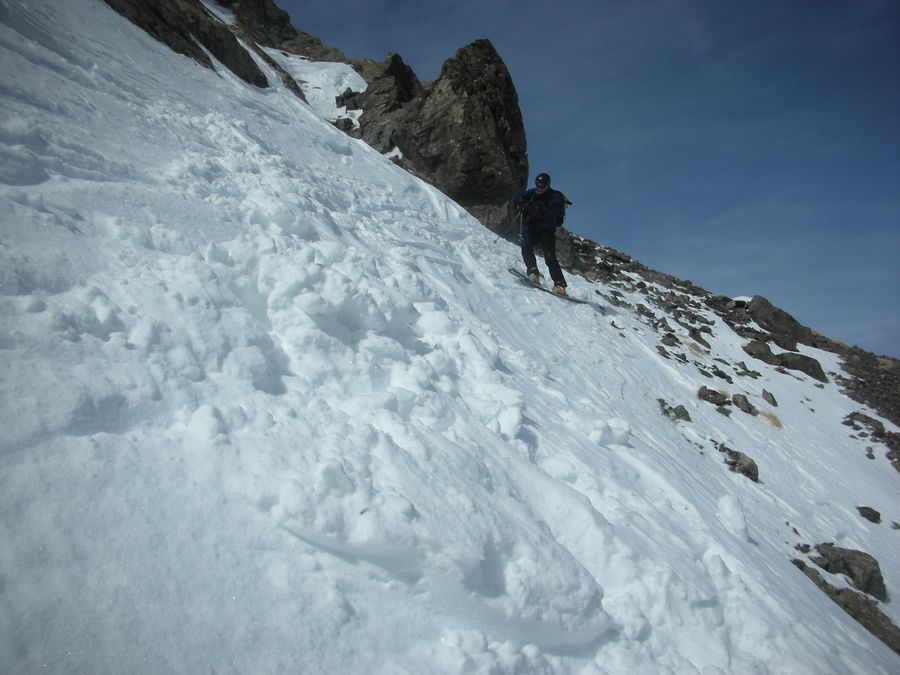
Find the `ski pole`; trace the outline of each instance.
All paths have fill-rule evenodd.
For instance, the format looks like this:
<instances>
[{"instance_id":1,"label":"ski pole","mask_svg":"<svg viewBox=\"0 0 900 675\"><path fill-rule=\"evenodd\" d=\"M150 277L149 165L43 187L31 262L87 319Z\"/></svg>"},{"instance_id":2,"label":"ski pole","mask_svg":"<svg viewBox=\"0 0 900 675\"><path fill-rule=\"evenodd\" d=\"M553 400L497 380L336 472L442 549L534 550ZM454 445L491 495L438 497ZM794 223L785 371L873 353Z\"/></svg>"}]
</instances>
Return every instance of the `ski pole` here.
<instances>
[{"instance_id":1,"label":"ski pole","mask_svg":"<svg viewBox=\"0 0 900 675\"><path fill-rule=\"evenodd\" d=\"M523 214L521 211L518 215L519 227L519 233L518 237L517 242L521 242L522 234L522 222ZM502 233L497 236L494 243L496 244L502 236Z\"/></svg>"}]
</instances>

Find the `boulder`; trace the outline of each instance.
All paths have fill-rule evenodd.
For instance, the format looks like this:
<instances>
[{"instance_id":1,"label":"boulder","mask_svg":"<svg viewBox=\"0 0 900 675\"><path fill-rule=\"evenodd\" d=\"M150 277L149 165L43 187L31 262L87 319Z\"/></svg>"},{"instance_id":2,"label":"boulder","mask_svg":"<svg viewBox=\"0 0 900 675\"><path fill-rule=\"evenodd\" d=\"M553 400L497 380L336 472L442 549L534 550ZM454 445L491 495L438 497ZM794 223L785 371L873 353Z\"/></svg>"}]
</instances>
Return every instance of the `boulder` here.
<instances>
[{"instance_id":1,"label":"boulder","mask_svg":"<svg viewBox=\"0 0 900 675\"><path fill-rule=\"evenodd\" d=\"M866 519L873 523L878 524L881 522L881 514L876 510L870 507L864 506L856 507L861 516Z\"/></svg>"},{"instance_id":2,"label":"boulder","mask_svg":"<svg viewBox=\"0 0 900 675\"><path fill-rule=\"evenodd\" d=\"M747 305L746 309L751 318L761 327L771 334L773 341L781 347L791 351L795 350L798 342L810 345L815 344L815 333L810 329L802 325L786 312L775 306L765 298L761 296L754 296Z\"/></svg>"},{"instance_id":3,"label":"boulder","mask_svg":"<svg viewBox=\"0 0 900 675\"><path fill-rule=\"evenodd\" d=\"M663 399L658 399L658 400L662 413L669 418L681 421L692 422L692 420L685 406L679 405L674 408Z\"/></svg>"},{"instance_id":4,"label":"boulder","mask_svg":"<svg viewBox=\"0 0 900 675\"><path fill-rule=\"evenodd\" d=\"M718 406L722 406L729 403L729 398L724 394L716 390L703 386L698 391L698 398Z\"/></svg>"},{"instance_id":5,"label":"boulder","mask_svg":"<svg viewBox=\"0 0 900 675\"><path fill-rule=\"evenodd\" d=\"M671 347L678 346L680 342L674 333L669 332L669 333L664 334L660 341L663 345Z\"/></svg>"},{"instance_id":6,"label":"boulder","mask_svg":"<svg viewBox=\"0 0 900 675\"><path fill-rule=\"evenodd\" d=\"M743 346L743 350L752 357L769 364L777 366L779 362L777 358L773 353L767 343L760 340L754 340Z\"/></svg>"},{"instance_id":7,"label":"boulder","mask_svg":"<svg viewBox=\"0 0 900 675\"><path fill-rule=\"evenodd\" d=\"M673 410L673 415L676 420L691 422L692 420L686 408L682 405L677 405Z\"/></svg>"},{"instance_id":8,"label":"boulder","mask_svg":"<svg viewBox=\"0 0 900 675\"><path fill-rule=\"evenodd\" d=\"M693 340L707 349L711 349L710 345L703 337L701 331L693 327L689 328L689 335Z\"/></svg>"},{"instance_id":9,"label":"boulder","mask_svg":"<svg viewBox=\"0 0 900 675\"><path fill-rule=\"evenodd\" d=\"M726 455L725 463L731 471L742 474L754 482L759 482L759 473L757 464L754 460L744 453L733 450L722 443L717 445L717 449L721 452Z\"/></svg>"},{"instance_id":10,"label":"boulder","mask_svg":"<svg viewBox=\"0 0 900 675\"><path fill-rule=\"evenodd\" d=\"M812 357L793 352L786 352L775 356L779 359L779 365L785 368L802 372L808 375L819 382L826 383L829 381L820 363Z\"/></svg>"},{"instance_id":11,"label":"boulder","mask_svg":"<svg viewBox=\"0 0 900 675\"><path fill-rule=\"evenodd\" d=\"M755 461L744 453L736 452L728 453L728 459L726 459L726 463L732 471L743 475L754 482L759 482L759 474L758 467Z\"/></svg>"},{"instance_id":12,"label":"boulder","mask_svg":"<svg viewBox=\"0 0 900 675\"><path fill-rule=\"evenodd\" d=\"M815 547L819 555L810 560L829 573L846 575L857 589L882 601L888 601L888 596L878 561L870 555L861 551L836 547L828 542Z\"/></svg>"},{"instance_id":13,"label":"boulder","mask_svg":"<svg viewBox=\"0 0 900 675\"><path fill-rule=\"evenodd\" d=\"M744 351L751 356L771 365L802 372L821 382L828 382L828 379L820 363L811 357L794 352L786 352L778 354L773 353L767 343L755 339L743 347Z\"/></svg>"},{"instance_id":14,"label":"boulder","mask_svg":"<svg viewBox=\"0 0 900 675\"><path fill-rule=\"evenodd\" d=\"M734 394L732 397L733 404L739 409L746 413L754 416L758 415L758 411L749 401L746 395L740 394Z\"/></svg>"}]
</instances>

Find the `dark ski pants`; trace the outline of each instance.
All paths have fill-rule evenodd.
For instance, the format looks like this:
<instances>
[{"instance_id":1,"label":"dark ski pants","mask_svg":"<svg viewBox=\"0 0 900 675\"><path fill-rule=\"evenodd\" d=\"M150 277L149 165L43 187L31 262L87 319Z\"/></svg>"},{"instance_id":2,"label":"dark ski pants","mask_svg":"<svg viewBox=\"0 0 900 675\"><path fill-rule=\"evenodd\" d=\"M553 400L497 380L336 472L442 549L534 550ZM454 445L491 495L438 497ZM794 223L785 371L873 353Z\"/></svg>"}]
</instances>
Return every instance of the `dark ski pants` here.
<instances>
[{"instance_id":1,"label":"dark ski pants","mask_svg":"<svg viewBox=\"0 0 900 675\"><path fill-rule=\"evenodd\" d=\"M556 236L555 229L545 230L535 232L526 228L523 234L521 249L523 261L527 269L528 274L538 271L534 248L538 246L542 249L544 260L554 284L565 287L567 285L556 255Z\"/></svg>"}]
</instances>

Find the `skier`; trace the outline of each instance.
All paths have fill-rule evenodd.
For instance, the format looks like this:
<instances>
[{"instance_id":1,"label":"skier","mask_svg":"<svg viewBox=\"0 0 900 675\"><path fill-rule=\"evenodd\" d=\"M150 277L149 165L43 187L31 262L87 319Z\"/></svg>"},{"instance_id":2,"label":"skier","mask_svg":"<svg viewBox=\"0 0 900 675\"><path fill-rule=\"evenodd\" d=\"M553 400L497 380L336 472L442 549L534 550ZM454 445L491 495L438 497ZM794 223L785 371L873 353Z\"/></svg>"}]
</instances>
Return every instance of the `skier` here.
<instances>
[{"instance_id":1,"label":"skier","mask_svg":"<svg viewBox=\"0 0 900 675\"><path fill-rule=\"evenodd\" d=\"M563 194L550 188L550 176L546 173L539 173L535 179L535 187L513 197L514 208L521 216L520 245L528 279L538 284L540 277L535 256L535 248L538 244L543 251L544 259L554 285L553 292L560 295L566 295L566 282L556 256L556 228L562 221L564 214L564 199Z\"/></svg>"}]
</instances>

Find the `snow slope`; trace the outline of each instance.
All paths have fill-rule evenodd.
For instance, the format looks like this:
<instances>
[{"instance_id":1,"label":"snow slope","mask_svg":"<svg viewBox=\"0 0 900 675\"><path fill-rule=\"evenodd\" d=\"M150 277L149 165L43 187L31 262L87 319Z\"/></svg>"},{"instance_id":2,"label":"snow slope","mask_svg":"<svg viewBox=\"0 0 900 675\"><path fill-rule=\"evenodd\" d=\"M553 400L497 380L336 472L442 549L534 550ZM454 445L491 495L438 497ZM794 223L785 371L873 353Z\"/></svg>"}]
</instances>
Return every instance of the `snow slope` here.
<instances>
[{"instance_id":1,"label":"snow slope","mask_svg":"<svg viewBox=\"0 0 900 675\"><path fill-rule=\"evenodd\" d=\"M860 407L828 385L752 362L762 376L722 387L746 394L781 423L736 412L728 419L695 395L706 380L695 367L659 356L656 333L630 311L611 306L593 291L609 289L572 277L569 291L593 303L576 306L518 285L505 269L518 263L518 250L494 237L446 197L330 126L327 89L353 79L347 67L277 56L324 90L315 111L278 85L263 91L172 53L97 0L0 0L0 201L0 611L0 671L5 673L134 672L474 673L891 673L900 669L898 658L826 598L790 563L796 544L826 541L868 551L881 561L890 595L900 594L900 533L857 516L858 498L898 521L897 474L839 422ZM715 334L712 351L695 346L690 358L711 366L748 360L737 337L710 312ZM760 464L760 485L727 470L714 444L748 452ZM688 407L693 423L675 422L661 415L658 398ZM832 372L840 370L832 355L806 350ZM776 395L777 409L761 402L763 387ZM881 607L897 623L900 612L889 602ZM623 297L634 305L643 299L635 289Z\"/></svg>"}]
</instances>

